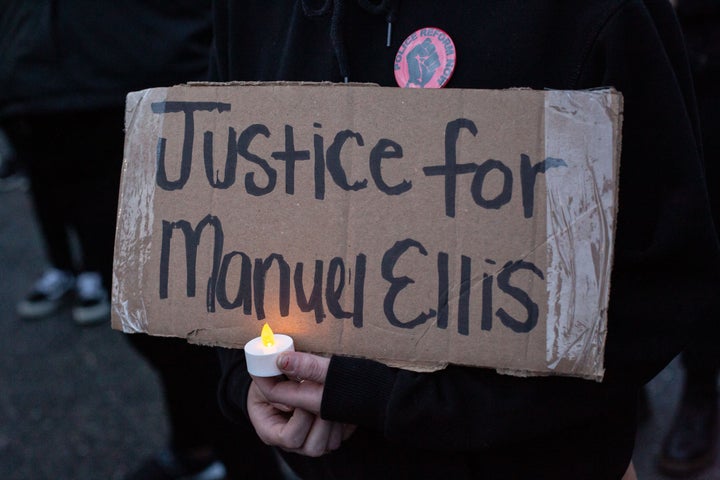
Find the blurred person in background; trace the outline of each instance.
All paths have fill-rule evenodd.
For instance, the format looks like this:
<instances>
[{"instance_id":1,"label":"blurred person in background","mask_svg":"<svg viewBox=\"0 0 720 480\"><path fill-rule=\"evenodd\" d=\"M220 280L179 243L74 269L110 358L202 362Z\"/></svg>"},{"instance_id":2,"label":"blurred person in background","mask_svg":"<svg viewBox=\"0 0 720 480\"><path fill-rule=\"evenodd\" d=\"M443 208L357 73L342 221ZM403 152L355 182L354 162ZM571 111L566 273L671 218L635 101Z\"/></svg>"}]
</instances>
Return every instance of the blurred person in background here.
<instances>
[{"instance_id":1,"label":"blurred person in background","mask_svg":"<svg viewBox=\"0 0 720 480\"><path fill-rule=\"evenodd\" d=\"M685 375L680 401L670 429L663 443L657 466L663 474L685 478L705 469L713 463L718 439L718 375L720 368L720 318L714 317L699 318L699 327L687 348L681 353L681 363ZM687 46L697 99L706 175L712 213L716 232L720 232L720 0L675 0L674 3Z\"/></svg>"},{"instance_id":2,"label":"blurred person in background","mask_svg":"<svg viewBox=\"0 0 720 480\"><path fill-rule=\"evenodd\" d=\"M0 127L0 193L18 190L26 191L28 187L28 181L21 164L18 160L15 150L4 130Z\"/></svg>"},{"instance_id":3,"label":"blurred person in background","mask_svg":"<svg viewBox=\"0 0 720 480\"><path fill-rule=\"evenodd\" d=\"M32 198L46 249L49 266L17 306L18 314L25 319L43 318L72 304L72 317L78 325L106 324L110 314L109 291L111 287L117 202L123 153L125 100L127 92L206 78L211 37L210 0L126 0L120 1L78 0L0 0L0 125L29 174ZM274 456L255 436L245 435L246 425L232 425L220 415L215 396L219 367L214 351L172 339L129 334L129 341L159 374L170 421L170 437L167 448L149 458L127 477L138 480L188 478L207 480L226 478L252 478L256 462L264 463L265 478L273 478ZM224 457L231 432L234 455Z\"/></svg>"}]
</instances>

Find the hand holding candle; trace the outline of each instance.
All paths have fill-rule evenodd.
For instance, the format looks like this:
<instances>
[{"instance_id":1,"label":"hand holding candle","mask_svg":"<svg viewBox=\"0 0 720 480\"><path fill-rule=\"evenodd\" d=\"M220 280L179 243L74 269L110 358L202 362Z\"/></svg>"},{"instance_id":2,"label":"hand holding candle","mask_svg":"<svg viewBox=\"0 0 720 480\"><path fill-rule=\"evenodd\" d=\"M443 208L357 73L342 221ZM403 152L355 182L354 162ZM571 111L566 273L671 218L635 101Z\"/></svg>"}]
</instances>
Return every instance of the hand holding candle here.
<instances>
[{"instance_id":1,"label":"hand holding candle","mask_svg":"<svg viewBox=\"0 0 720 480\"><path fill-rule=\"evenodd\" d=\"M342 442L352 435L356 426L322 419L320 413L326 376L329 368L330 358L299 352L288 352L279 357L278 365L286 377L266 378L254 377L250 387L247 399L247 409L249 417L259 437L266 443L294 453L315 457L323 455L339 448Z\"/></svg>"},{"instance_id":2,"label":"hand holding candle","mask_svg":"<svg viewBox=\"0 0 720 480\"><path fill-rule=\"evenodd\" d=\"M283 374L276 365L277 358L280 354L286 351L294 351L294 344L292 338L286 335L278 334L274 334L267 323L263 327L260 337L257 337L249 341L244 348L248 372L253 376L262 377L270 377Z\"/></svg>"}]
</instances>

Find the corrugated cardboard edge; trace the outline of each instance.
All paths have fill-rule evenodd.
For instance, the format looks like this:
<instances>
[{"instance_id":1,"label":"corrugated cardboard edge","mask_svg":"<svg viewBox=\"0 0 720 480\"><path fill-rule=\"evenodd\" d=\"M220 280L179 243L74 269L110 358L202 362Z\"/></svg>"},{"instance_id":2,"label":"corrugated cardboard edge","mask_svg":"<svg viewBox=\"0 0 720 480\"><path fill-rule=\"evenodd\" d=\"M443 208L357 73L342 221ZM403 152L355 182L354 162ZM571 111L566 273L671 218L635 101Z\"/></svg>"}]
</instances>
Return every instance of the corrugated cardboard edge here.
<instances>
[{"instance_id":1,"label":"corrugated cardboard edge","mask_svg":"<svg viewBox=\"0 0 720 480\"><path fill-rule=\"evenodd\" d=\"M237 81L221 82L195 81L180 85L205 87L210 86L317 86L326 87L379 86L378 84L374 83L355 82L341 83L322 81L324 82L294 81Z\"/></svg>"}]
</instances>

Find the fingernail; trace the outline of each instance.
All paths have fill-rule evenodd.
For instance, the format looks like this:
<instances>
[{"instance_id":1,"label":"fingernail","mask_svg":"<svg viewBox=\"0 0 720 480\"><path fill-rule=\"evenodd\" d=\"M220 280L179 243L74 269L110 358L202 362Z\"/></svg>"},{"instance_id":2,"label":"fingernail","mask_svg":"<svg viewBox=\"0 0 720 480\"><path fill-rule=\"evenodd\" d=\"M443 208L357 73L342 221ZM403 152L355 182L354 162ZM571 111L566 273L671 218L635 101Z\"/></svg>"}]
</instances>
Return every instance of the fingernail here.
<instances>
[{"instance_id":1,"label":"fingernail","mask_svg":"<svg viewBox=\"0 0 720 480\"><path fill-rule=\"evenodd\" d=\"M282 354L277 357L276 363L279 369L283 371L287 371L289 369L291 360L290 355L284 354Z\"/></svg>"}]
</instances>

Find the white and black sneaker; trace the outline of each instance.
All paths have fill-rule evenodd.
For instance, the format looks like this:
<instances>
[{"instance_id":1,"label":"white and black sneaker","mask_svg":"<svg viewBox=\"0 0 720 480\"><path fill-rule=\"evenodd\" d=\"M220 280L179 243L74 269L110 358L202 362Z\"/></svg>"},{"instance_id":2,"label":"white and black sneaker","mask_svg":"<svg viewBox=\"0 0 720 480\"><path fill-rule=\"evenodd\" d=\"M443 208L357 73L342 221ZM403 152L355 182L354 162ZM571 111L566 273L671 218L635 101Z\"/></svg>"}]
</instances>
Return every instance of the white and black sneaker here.
<instances>
[{"instance_id":1,"label":"white and black sneaker","mask_svg":"<svg viewBox=\"0 0 720 480\"><path fill-rule=\"evenodd\" d=\"M110 305L107 292L103 286L100 274L96 272L84 272L78 275L76 282L75 302L72 309L72 316L76 324L84 326L98 324L108 320L110 312Z\"/></svg>"},{"instance_id":2,"label":"white and black sneaker","mask_svg":"<svg viewBox=\"0 0 720 480\"><path fill-rule=\"evenodd\" d=\"M54 313L67 304L71 299L73 295L75 283L75 279L71 272L52 268L45 271L41 277L37 280L27 297L17 304L17 312L20 317L27 319L36 319L44 317Z\"/></svg>"}]
</instances>

